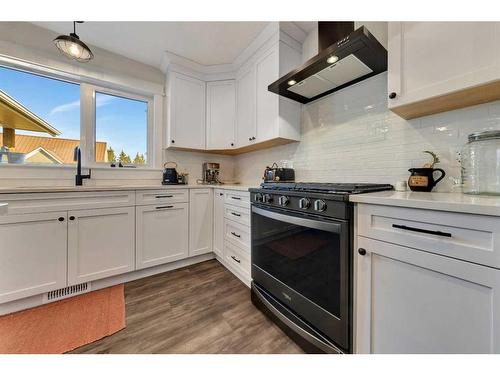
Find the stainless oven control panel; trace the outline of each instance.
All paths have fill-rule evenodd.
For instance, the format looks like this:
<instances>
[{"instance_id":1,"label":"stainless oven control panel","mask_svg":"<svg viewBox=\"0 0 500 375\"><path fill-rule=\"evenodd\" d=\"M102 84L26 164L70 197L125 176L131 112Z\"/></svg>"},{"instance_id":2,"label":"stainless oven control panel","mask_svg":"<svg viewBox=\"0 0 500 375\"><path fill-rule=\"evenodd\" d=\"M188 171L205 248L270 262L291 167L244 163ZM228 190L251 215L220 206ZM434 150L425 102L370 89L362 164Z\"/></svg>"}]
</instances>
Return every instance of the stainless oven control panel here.
<instances>
[{"instance_id":1,"label":"stainless oven control panel","mask_svg":"<svg viewBox=\"0 0 500 375\"><path fill-rule=\"evenodd\" d=\"M346 219L350 218L350 210L351 205L347 202L343 196L333 198L331 194L305 194L301 192L268 190L262 189L251 189L251 202L257 204L301 212L305 213L331 217L333 218Z\"/></svg>"}]
</instances>

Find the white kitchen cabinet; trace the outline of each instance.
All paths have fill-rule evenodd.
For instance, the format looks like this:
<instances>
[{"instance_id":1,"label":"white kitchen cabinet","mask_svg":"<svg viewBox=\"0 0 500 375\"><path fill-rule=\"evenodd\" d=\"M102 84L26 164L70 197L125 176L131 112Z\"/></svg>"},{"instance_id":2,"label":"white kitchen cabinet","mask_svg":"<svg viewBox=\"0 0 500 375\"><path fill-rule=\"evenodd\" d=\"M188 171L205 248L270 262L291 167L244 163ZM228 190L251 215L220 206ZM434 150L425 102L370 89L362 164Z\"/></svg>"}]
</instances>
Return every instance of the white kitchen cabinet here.
<instances>
[{"instance_id":1,"label":"white kitchen cabinet","mask_svg":"<svg viewBox=\"0 0 500 375\"><path fill-rule=\"evenodd\" d=\"M301 107L300 103L295 102L270 92L267 86L299 65L301 60L301 54L295 49L282 41L279 41L270 46L267 45L257 52L253 60L246 64L238 74L237 85L237 147L253 146L249 149L255 149L268 147L300 140L300 125Z\"/></svg>"},{"instance_id":2,"label":"white kitchen cabinet","mask_svg":"<svg viewBox=\"0 0 500 375\"><path fill-rule=\"evenodd\" d=\"M67 212L51 212L47 213L21 214L17 215L7 215L0 217L0 303L11 301L61 288L66 286L67 238Z\"/></svg>"},{"instance_id":3,"label":"white kitchen cabinet","mask_svg":"<svg viewBox=\"0 0 500 375\"><path fill-rule=\"evenodd\" d=\"M257 133L256 124L256 79L254 66L250 66L239 72L236 82L237 92L237 100L236 104L237 114L237 122L236 133L237 147L244 147L253 143Z\"/></svg>"},{"instance_id":4,"label":"white kitchen cabinet","mask_svg":"<svg viewBox=\"0 0 500 375\"><path fill-rule=\"evenodd\" d=\"M136 207L136 269L140 269L175 261L188 257L189 221L189 208L187 203L174 203L172 204L166 204L143 206Z\"/></svg>"},{"instance_id":5,"label":"white kitchen cabinet","mask_svg":"<svg viewBox=\"0 0 500 375\"><path fill-rule=\"evenodd\" d=\"M189 214L189 255L193 256L212 252L213 226L213 192L211 188L205 189L190 189Z\"/></svg>"},{"instance_id":6,"label":"white kitchen cabinet","mask_svg":"<svg viewBox=\"0 0 500 375\"><path fill-rule=\"evenodd\" d=\"M500 22L390 22L388 29L388 107L401 116L408 119L500 99L500 49L491 47L500 43ZM464 53L464 45L468 51Z\"/></svg>"},{"instance_id":7,"label":"white kitchen cabinet","mask_svg":"<svg viewBox=\"0 0 500 375\"><path fill-rule=\"evenodd\" d=\"M366 255L360 255L357 251L356 347L357 353L500 353L500 270L373 239L358 236L358 247L366 251Z\"/></svg>"},{"instance_id":8,"label":"white kitchen cabinet","mask_svg":"<svg viewBox=\"0 0 500 375\"><path fill-rule=\"evenodd\" d=\"M227 80L223 81L207 82L207 111L206 124L207 146L207 150L219 150L235 148L236 106L236 88L234 80Z\"/></svg>"},{"instance_id":9,"label":"white kitchen cabinet","mask_svg":"<svg viewBox=\"0 0 500 375\"><path fill-rule=\"evenodd\" d=\"M131 271L135 269L135 207L120 207L114 208L68 211L68 281L69 285L103 278Z\"/></svg>"},{"instance_id":10,"label":"white kitchen cabinet","mask_svg":"<svg viewBox=\"0 0 500 375\"><path fill-rule=\"evenodd\" d=\"M168 76L168 95L167 99L168 105L167 112L168 118L167 147L204 150L206 145L206 93L205 82L195 78L175 72L170 72Z\"/></svg>"},{"instance_id":11,"label":"white kitchen cabinet","mask_svg":"<svg viewBox=\"0 0 500 375\"><path fill-rule=\"evenodd\" d=\"M256 142L272 139L278 135L279 103L279 96L269 91L268 88L269 84L275 81L279 78L279 48L274 47L266 51L262 57L257 62L255 67L256 71L256 117L257 137Z\"/></svg>"},{"instance_id":12,"label":"white kitchen cabinet","mask_svg":"<svg viewBox=\"0 0 500 375\"><path fill-rule=\"evenodd\" d=\"M217 188L214 192L214 216L213 221L214 225L213 238L213 251L219 258L223 259L224 239L224 209L225 211L224 202L224 191Z\"/></svg>"}]
</instances>

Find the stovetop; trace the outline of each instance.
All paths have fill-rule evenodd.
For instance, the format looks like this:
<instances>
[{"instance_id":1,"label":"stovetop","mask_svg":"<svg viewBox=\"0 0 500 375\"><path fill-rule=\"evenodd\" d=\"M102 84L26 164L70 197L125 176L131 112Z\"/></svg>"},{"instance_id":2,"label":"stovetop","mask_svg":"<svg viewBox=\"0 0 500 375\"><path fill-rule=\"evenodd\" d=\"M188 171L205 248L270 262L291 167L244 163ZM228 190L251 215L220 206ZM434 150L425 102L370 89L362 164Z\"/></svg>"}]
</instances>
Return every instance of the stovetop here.
<instances>
[{"instance_id":1,"label":"stovetop","mask_svg":"<svg viewBox=\"0 0 500 375\"><path fill-rule=\"evenodd\" d=\"M306 192L328 194L340 194L345 195L366 193L387 190L392 190L393 186L389 184L358 183L314 183L292 182L281 182L283 183L275 182L266 182L261 184L261 188L271 190L283 191Z\"/></svg>"}]
</instances>

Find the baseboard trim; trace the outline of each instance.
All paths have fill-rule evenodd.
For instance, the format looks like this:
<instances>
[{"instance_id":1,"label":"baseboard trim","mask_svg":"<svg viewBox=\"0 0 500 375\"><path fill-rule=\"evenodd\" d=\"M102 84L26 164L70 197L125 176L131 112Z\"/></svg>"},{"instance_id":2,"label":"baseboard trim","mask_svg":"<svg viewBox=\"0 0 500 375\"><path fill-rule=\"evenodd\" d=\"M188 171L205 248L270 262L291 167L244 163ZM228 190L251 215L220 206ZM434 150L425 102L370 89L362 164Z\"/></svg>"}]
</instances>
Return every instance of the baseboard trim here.
<instances>
[{"instance_id":1,"label":"baseboard trim","mask_svg":"<svg viewBox=\"0 0 500 375\"><path fill-rule=\"evenodd\" d=\"M216 258L214 252L184 259L174 262L135 271L98 280L92 281L92 291L101 289L120 284L143 278L170 271ZM45 293L1 304L0 305L0 316L39 306L45 304L43 297Z\"/></svg>"}]
</instances>

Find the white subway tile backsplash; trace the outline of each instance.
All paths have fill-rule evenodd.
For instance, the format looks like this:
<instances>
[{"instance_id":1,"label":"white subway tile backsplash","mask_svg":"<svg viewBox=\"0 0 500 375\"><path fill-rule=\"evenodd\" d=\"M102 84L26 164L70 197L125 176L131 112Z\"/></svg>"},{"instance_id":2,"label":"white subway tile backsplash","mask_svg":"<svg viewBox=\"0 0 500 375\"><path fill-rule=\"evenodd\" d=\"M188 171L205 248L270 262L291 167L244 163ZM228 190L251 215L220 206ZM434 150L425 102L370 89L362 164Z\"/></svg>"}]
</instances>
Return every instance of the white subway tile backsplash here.
<instances>
[{"instance_id":1,"label":"white subway tile backsplash","mask_svg":"<svg viewBox=\"0 0 500 375\"><path fill-rule=\"evenodd\" d=\"M236 156L234 166L235 178L246 184L255 184L261 181L262 172L266 166L284 159L293 160L297 180L327 182L367 182L394 183L399 180L405 180L409 177L408 168L419 167L430 161L430 157L422 152L428 150L436 151L442 162L436 166L443 168L448 175L437 187L437 191L453 191L453 180L460 176L460 167L457 158L457 154L466 142L469 134L478 131L490 129L500 129L500 102L490 103L410 120L404 120L387 109L387 74L383 73L302 107L302 142Z\"/></svg>"}]
</instances>

